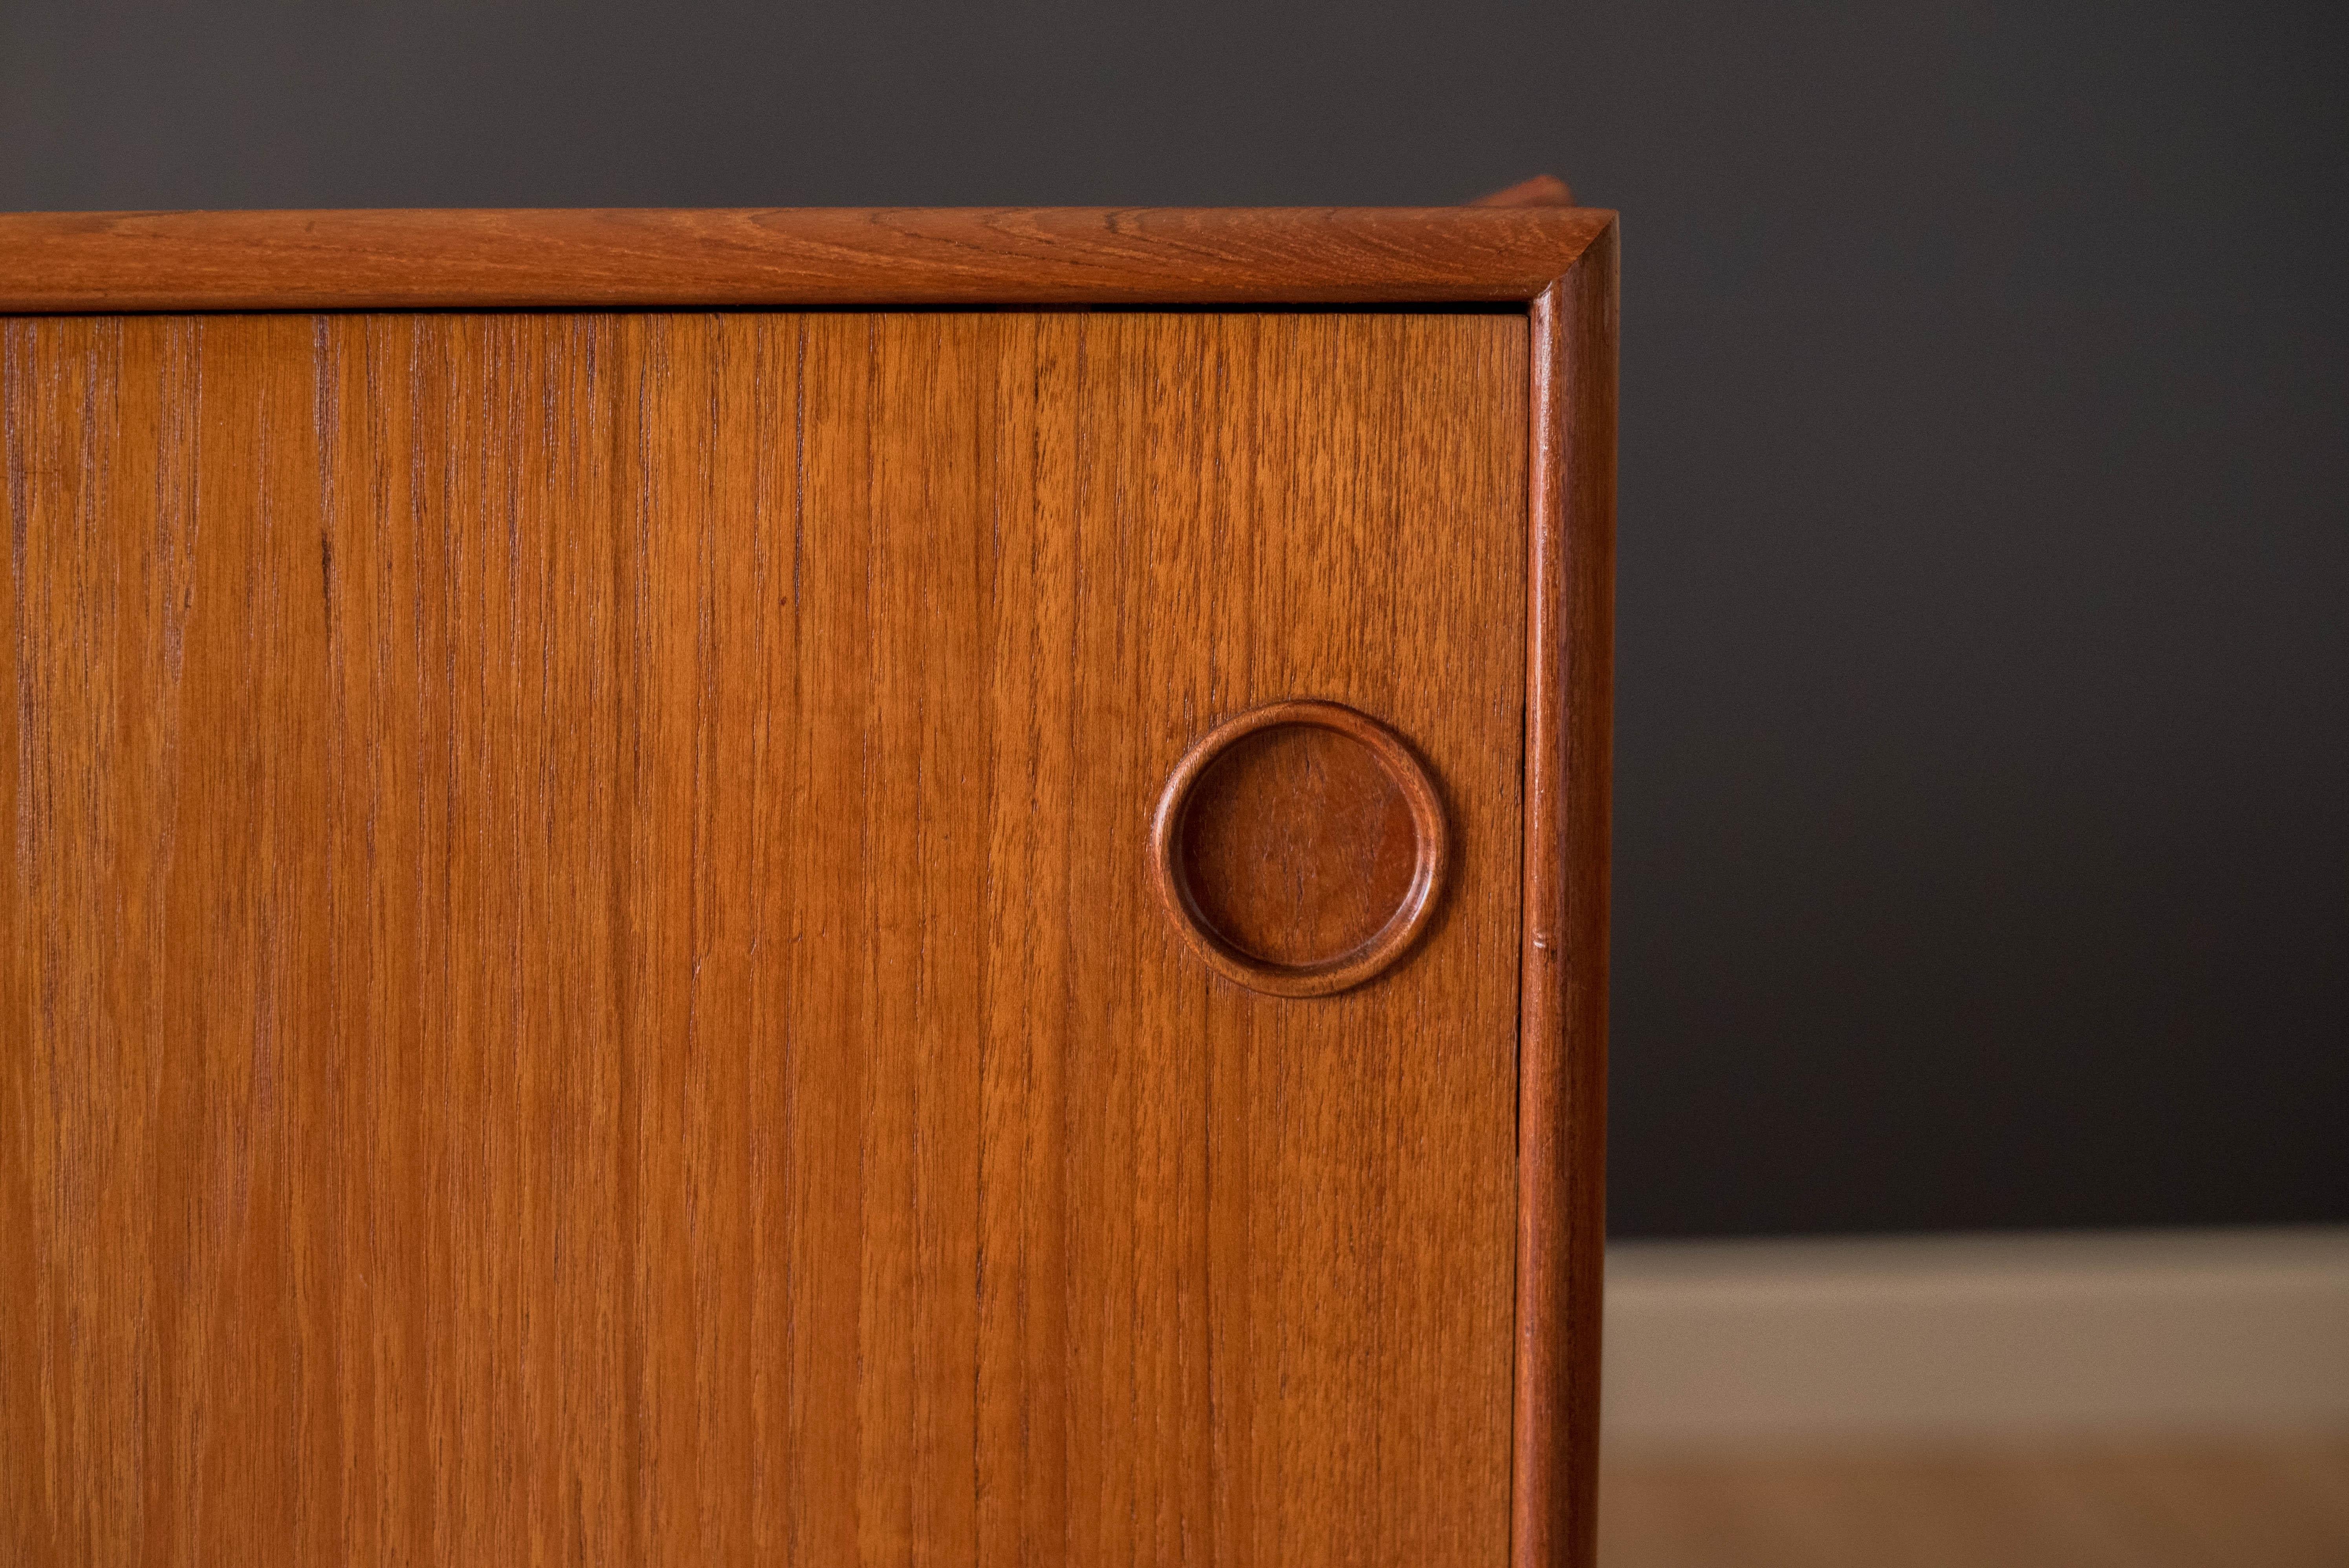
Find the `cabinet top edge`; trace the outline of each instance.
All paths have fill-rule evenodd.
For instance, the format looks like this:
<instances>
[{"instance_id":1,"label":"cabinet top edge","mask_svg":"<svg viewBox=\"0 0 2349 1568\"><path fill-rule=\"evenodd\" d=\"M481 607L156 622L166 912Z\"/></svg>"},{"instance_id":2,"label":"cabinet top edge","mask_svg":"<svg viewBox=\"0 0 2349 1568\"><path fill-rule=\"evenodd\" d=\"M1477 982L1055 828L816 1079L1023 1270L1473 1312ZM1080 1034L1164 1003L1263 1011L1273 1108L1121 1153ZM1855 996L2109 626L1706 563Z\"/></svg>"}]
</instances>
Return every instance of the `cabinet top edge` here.
<instances>
[{"instance_id":1,"label":"cabinet top edge","mask_svg":"<svg viewBox=\"0 0 2349 1568\"><path fill-rule=\"evenodd\" d=\"M1491 304L1529 300L1567 271L1617 215L1590 208L880 208L274 211L0 214L0 313L554 308Z\"/></svg>"}]
</instances>

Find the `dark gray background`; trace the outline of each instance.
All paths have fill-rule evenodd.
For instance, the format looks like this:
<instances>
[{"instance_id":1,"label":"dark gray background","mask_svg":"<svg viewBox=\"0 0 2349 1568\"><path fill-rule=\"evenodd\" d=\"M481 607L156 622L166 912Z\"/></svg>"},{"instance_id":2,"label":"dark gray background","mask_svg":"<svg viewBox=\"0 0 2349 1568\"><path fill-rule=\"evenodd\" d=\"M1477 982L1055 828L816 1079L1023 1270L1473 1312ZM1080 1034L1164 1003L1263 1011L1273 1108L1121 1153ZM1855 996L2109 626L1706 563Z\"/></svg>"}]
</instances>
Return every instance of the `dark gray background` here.
<instances>
[{"instance_id":1,"label":"dark gray background","mask_svg":"<svg viewBox=\"0 0 2349 1568\"><path fill-rule=\"evenodd\" d=\"M2333 6L2162 0L1764 6L1748 4L1047 5L460 3L0 4L0 209L396 205L1448 202L1547 169L1625 216L1613 1213L1619 1234L2349 1220L2349 302L2344 296L2349 58Z\"/></svg>"}]
</instances>

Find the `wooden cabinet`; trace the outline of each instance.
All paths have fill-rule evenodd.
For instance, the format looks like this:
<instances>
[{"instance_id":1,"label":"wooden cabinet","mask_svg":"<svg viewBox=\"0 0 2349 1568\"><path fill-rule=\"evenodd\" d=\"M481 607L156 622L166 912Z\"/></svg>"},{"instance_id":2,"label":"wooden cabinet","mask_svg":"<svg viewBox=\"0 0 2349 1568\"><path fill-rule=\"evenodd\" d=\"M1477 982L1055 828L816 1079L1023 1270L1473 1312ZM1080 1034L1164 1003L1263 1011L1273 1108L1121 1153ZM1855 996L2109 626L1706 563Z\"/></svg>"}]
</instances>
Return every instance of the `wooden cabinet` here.
<instances>
[{"instance_id":1,"label":"wooden cabinet","mask_svg":"<svg viewBox=\"0 0 2349 1568\"><path fill-rule=\"evenodd\" d=\"M7 872L0 973L0 1531L21 1563L1587 1564L1600 1236L1614 234L1605 212L1466 211L288 214L0 218L1 429L10 534L0 603Z\"/></svg>"}]
</instances>

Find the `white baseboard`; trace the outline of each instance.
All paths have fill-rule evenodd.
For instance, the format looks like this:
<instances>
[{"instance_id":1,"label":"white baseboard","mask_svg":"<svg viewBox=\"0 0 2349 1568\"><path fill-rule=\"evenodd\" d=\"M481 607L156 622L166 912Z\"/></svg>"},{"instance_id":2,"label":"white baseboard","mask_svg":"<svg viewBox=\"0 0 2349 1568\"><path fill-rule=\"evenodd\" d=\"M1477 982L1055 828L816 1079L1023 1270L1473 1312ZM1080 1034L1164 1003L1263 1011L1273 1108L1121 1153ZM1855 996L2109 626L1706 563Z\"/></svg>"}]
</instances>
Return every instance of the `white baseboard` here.
<instances>
[{"instance_id":1,"label":"white baseboard","mask_svg":"<svg viewBox=\"0 0 2349 1568\"><path fill-rule=\"evenodd\" d=\"M2068 1233L1886 1239L1617 1243L1609 1250L1602 1432L1610 1451L1799 1443L2299 1429L2349 1427L2349 1226L2271 1230Z\"/></svg>"}]
</instances>

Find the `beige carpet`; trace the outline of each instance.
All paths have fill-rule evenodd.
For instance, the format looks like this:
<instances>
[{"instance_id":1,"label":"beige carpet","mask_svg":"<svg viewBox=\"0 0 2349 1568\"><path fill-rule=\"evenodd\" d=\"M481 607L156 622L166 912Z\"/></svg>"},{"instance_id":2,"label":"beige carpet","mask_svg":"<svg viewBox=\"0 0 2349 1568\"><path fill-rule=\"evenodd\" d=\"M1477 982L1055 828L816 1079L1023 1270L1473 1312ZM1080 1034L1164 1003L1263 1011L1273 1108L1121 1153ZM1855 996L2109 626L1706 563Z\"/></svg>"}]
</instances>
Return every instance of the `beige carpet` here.
<instances>
[{"instance_id":1,"label":"beige carpet","mask_svg":"<svg viewBox=\"0 0 2349 1568\"><path fill-rule=\"evenodd\" d=\"M1625 1460L1603 1470L1599 1568L2349 1568L2349 1433L2333 1436L2150 1444L1972 1446L1887 1453L1788 1453Z\"/></svg>"}]
</instances>

